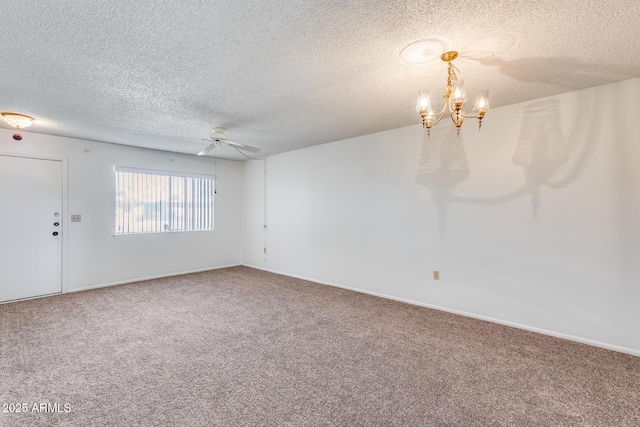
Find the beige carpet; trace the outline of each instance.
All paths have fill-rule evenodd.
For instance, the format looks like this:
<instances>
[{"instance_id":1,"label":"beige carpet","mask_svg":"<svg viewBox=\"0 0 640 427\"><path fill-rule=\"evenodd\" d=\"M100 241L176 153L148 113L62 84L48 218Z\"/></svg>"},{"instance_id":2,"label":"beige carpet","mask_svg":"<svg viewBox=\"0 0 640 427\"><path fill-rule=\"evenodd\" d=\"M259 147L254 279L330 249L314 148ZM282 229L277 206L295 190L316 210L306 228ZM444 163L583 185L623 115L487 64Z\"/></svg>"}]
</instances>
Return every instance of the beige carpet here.
<instances>
[{"instance_id":1,"label":"beige carpet","mask_svg":"<svg viewBox=\"0 0 640 427\"><path fill-rule=\"evenodd\" d=\"M27 413L0 412L0 426L460 426L640 426L640 358L471 319L242 267L238 267L28 301L0 305L0 409L11 410L10 404L26 404ZM35 408L61 412L34 412Z\"/></svg>"}]
</instances>

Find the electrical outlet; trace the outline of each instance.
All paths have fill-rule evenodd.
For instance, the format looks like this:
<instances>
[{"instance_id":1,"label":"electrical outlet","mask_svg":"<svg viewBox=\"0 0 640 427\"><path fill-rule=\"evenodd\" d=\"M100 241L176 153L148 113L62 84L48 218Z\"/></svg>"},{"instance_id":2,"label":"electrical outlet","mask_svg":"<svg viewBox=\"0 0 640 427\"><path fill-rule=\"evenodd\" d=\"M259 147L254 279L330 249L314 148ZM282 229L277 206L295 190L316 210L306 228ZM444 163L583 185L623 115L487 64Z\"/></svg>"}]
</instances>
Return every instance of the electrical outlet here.
<instances>
[{"instance_id":1,"label":"electrical outlet","mask_svg":"<svg viewBox=\"0 0 640 427\"><path fill-rule=\"evenodd\" d=\"M433 279L436 280L440 280L440 274L439 270L434 270L433 273Z\"/></svg>"},{"instance_id":2,"label":"electrical outlet","mask_svg":"<svg viewBox=\"0 0 640 427\"><path fill-rule=\"evenodd\" d=\"M71 222L81 222L81 215L79 214L72 214L71 217Z\"/></svg>"}]
</instances>

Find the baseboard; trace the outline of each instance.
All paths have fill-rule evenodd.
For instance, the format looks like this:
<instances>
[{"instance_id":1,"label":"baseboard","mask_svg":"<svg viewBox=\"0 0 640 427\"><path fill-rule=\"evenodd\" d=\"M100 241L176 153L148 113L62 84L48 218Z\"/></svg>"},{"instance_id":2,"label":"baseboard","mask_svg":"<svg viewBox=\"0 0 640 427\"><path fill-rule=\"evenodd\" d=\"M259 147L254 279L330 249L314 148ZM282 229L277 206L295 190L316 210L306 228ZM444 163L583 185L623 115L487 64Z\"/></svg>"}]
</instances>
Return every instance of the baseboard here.
<instances>
[{"instance_id":1,"label":"baseboard","mask_svg":"<svg viewBox=\"0 0 640 427\"><path fill-rule=\"evenodd\" d=\"M640 350L633 349L584 338L539 328L517 323L449 308L385 294L352 287L292 274L247 264L241 264L244 266L272 273L326 285L349 290L383 298L437 310L454 314L476 319L516 328L524 330L593 346L605 349L640 357Z\"/></svg>"},{"instance_id":2,"label":"baseboard","mask_svg":"<svg viewBox=\"0 0 640 427\"><path fill-rule=\"evenodd\" d=\"M138 282L157 279L162 278L179 276L183 275L227 268L240 266L243 264L238 263L226 265L206 268L188 271L172 273L167 274L144 277L133 279L128 279L123 281L113 282L69 290L63 293L69 293L78 292L107 287Z\"/></svg>"},{"instance_id":3,"label":"baseboard","mask_svg":"<svg viewBox=\"0 0 640 427\"><path fill-rule=\"evenodd\" d=\"M17 302L25 301L49 297L62 295L62 292L58 292L54 293L23 298L10 300L3 301L0 301L0 305L5 304L9 304Z\"/></svg>"}]
</instances>

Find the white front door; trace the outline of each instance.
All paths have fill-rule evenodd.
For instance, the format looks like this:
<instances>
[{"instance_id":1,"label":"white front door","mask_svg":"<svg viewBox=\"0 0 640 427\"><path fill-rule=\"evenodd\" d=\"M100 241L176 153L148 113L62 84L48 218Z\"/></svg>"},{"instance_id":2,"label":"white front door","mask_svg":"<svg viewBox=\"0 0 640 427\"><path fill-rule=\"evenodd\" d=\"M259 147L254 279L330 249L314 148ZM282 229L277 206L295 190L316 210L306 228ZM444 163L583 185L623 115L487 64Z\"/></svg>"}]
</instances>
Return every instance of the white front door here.
<instances>
[{"instance_id":1,"label":"white front door","mask_svg":"<svg viewBox=\"0 0 640 427\"><path fill-rule=\"evenodd\" d=\"M0 155L0 302L51 294L61 292L62 276L62 252L63 214L62 210L63 168L61 161Z\"/></svg>"}]
</instances>

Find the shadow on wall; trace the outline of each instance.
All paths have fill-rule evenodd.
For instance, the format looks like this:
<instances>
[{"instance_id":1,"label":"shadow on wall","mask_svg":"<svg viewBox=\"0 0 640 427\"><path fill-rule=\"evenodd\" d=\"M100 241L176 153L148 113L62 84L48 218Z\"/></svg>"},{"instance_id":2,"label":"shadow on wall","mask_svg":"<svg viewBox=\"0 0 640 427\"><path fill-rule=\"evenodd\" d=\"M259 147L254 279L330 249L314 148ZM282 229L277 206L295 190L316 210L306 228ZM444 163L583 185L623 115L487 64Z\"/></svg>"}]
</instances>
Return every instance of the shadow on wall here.
<instances>
[{"instance_id":1,"label":"shadow on wall","mask_svg":"<svg viewBox=\"0 0 640 427\"><path fill-rule=\"evenodd\" d=\"M438 210L438 223L441 243L444 243L447 214L447 207L453 200L456 187L470 176L470 171L464 147L462 135L458 137L447 126L433 129L431 138L427 138L427 131L423 132L422 152L416 178L418 184L429 189L432 196L431 200Z\"/></svg>"},{"instance_id":2,"label":"shadow on wall","mask_svg":"<svg viewBox=\"0 0 640 427\"><path fill-rule=\"evenodd\" d=\"M597 138L594 134L596 122L593 109L582 112L585 117L583 121L572 118L563 118L559 100L551 99L531 103L525 107L519 137L514 150L513 163L523 168L524 182L521 188L496 197L486 198L478 198L455 196L456 187L470 176L470 170L464 146L463 136L458 137L446 125L436 132L434 127L430 140L425 130L423 138L422 152L416 178L418 184L429 189L432 197L432 202L438 210L438 222L441 244L444 240L447 218L447 207L452 203L482 206L498 205L530 195L534 220L538 217L543 188L558 190L569 186L582 172L593 150ZM584 92L577 101L578 106L596 105ZM568 136L564 135L562 126L563 120L572 120L573 124Z\"/></svg>"},{"instance_id":3,"label":"shadow on wall","mask_svg":"<svg viewBox=\"0 0 640 427\"><path fill-rule=\"evenodd\" d=\"M550 183L549 181L567 160L569 153L569 142L562 134L559 100L547 100L528 105L524 110L524 115L519 139L513 159L513 163L523 168L527 185L527 189L532 199L533 217L537 218L540 205L541 188Z\"/></svg>"}]
</instances>

